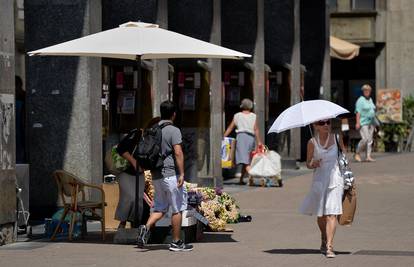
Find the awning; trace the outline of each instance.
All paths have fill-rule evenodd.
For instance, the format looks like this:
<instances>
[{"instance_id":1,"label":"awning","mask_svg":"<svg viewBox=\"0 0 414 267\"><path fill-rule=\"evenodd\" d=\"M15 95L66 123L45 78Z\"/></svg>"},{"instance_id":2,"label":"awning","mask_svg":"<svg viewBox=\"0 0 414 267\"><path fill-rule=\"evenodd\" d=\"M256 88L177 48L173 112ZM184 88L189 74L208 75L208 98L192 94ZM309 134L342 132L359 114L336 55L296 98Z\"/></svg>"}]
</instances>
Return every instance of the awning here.
<instances>
[{"instance_id":1,"label":"awning","mask_svg":"<svg viewBox=\"0 0 414 267\"><path fill-rule=\"evenodd\" d=\"M349 60L359 55L359 52L360 46L332 36L330 36L330 55L331 57L343 60Z\"/></svg>"}]
</instances>

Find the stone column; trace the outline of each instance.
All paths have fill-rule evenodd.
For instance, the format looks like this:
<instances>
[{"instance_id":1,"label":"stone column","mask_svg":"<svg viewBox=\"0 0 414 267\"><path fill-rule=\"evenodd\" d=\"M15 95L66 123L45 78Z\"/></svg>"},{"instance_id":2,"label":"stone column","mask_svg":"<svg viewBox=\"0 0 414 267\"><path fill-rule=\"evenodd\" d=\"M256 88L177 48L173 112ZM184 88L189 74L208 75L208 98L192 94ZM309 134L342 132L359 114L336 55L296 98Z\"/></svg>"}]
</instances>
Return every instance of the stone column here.
<instances>
[{"instance_id":1,"label":"stone column","mask_svg":"<svg viewBox=\"0 0 414 267\"><path fill-rule=\"evenodd\" d=\"M210 154L212 162L212 173L214 180L214 186L219 187L223 187L223 181L221 163L221 142L223 134L223 95L221 59L211 59L209 63L211 67L210 80ZM221 0L213 0L213 21L210 42L219 45L221 44Z\"/></svg>"},{"instance_id":2,"label":"stone column","mask_svg":"<svg viewBox=\"0 0 414 267\"><path fill-rule=\"evenodd\" d=\"M163 101L168 100L168 79L169 75L168 64L167 58L162 60L153 60L152 83L152 99L153 101L152 106L153 112L153 116L160 116L160 105ZM158 0L157 11L157 17L156 22L161 28L168 29L168 5L167 0Z\"/></svg>"},{"instance_id":3,"label":"stone column","mask_svg":"<svg viewBox=\"0 0 414 267\"><path fill-rule=\"evenodd\" d=\"M330 19L329 0L325 0L325 7L324 5L325 11L325 42L324 57L322 73L322 80L321 84L322 88L322 93L321 98L331 101L331 68L330 45Z\"/></svg>"},{"instance_id":4,"label":"stone column","mask_svg":"<svg viewBox=\"0 0 414 267\"><path fill-rule=\"evenodd\" d=\"M387 6L387 0L377 0L375 4L376 4L376 10L378 14L375 19L375 38L377 53L378 53L375 62L376 66L375 67L376 79L375 83L376 89L386 88L386 76L387 64L386 51L387 25L387 19L388 15Z\"/></svg>"},{"instance_id":5,"label":"stone column","mask_svg":"<svg viewBox=\"0 0 414 267\"><path fill-rule=\"evenodd\" d=\"M382 48L381 48L375 62L376 70L376 81L375 86L376 84L376 89L386 88L386 71L387 67L386 62L386 49Z\"/></svg>"},{"instance_id":6,"label":"stone column","mask_svg":"<svg viewBox=\"0 0 414 267\"><path fill-rule=\"evenodd\" d=\"M263 143L265 140L265 111L266 107L265 96L265 92L264 59L265 55L264 46L264 0L257 0L257 34L255 46L253 62L254 66L254 98L255 106L254 111L257 115L257 122L260 133L260 137Z\"/></svg>"},{"instance_id":7,"label":"stone column","mask_svg":"<svg viewBox=\"0 0 414 267\"><path fill-rule=\"evenodd\" d=\"M16 238L15 226L16 218L16 183L15 160L15 103L14 99L15 95L15 58L14 53L15 49L14 40L14 22L14 5L14 1L10 0L0 0L1 11L0 12L0 49L0 245L14 241Z\"/></svg>"},{"instance_id":8,"label":"stone column","mask_svg":"<svg viewBox=\"0 0 414 267\"><path fill-rule=\"evenodd\" d=\"M385 84L387 88L400 88L403 97L407 96L414 93L413 85L414 83L414 59L414 31L413 33L414 17L412 14L414 10L414 1L387 1L387 25L385 55L381 55L381 58L385 56L386 62L386 70Z\"/></svg>"},{"instance_id":9,"label":"stone column","mask_svg":"<svg viewBox=\"0 0 414 267\"><path fill-rule=\"evenodd\" d=\"M301 79L300 42L300 0L294 0L294 10L293 14L294 36L291 64L292 65L291 86L291 106L301 101L300 94ZM289 156L293 159L299 159L301 150L301 137L300 128L295 128L290 131L290 151Z\"/></svg>"},{"instance_id":10,"label":"stone column","mask_svg":"<svg viewBox=\"0 0 414 267\"><path fill-rule=\"evenodd\" d=\"M54 170L63 169L73 173L88 182L102 184L102 159L101 76L101 60L97 58L77 57L27 57L27 81L29 126L30 166L31 181L30 204L32 212L40 216L50 216L58 200L56 184L51 175ZM101 6L100 1L90 0L86 1L80 0L68 1L52 0L46 2L42 0L34 0L25 2L26 51L30 51L94 33L101 30Z\"/></svg>"}]
</instances>

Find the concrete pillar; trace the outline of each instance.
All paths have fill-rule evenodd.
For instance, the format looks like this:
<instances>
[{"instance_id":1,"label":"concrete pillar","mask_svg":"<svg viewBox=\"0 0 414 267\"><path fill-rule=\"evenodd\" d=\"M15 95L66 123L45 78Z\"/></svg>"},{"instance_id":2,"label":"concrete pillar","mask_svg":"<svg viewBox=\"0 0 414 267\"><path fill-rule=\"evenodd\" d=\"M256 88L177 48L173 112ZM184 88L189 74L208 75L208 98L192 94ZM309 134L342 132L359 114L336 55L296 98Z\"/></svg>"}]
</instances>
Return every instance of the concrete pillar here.
<instances>
[{"instance_id":1,"label":"concrete pillar","mask_svg":"<svg viewBox=\"0 0 414 267\"><path fill-rule=\"evenodd\" d=\"M29 57L26 64L28 101L30 157L30 202L31 210L39 216L50 216L58 200L55 182L51 175L55 169L64 169L75 174L88 182L102 184L102 158L101 77L101 60L97 58L77 57ZM58 0L45 1L41 0L33 0L25 3L26 50L29 51L91 34L101 30L101 2L92 0L85 1L77 0L66 2Z\"/></svg>"},{"instance_id":2,"label":"concrete pillar","mask_svg":"<svg viewBox=\"0 0 414 267\"><path fill-rule=\"evenodd\" d=\"M400 88L403 96L404 97L414 93L413 85L414 83L414 59L414 33L413 29L414 21L414 16L412 16L414 9L414 1L387 1L387 8L388 12L387 16L386 49L385 57L386 59L386 88Z\"/></svg>"},{"instance_id":3,"label":"concrete pillar","mask_svg":"<svg viewBox=\"0 0 414 267\"><path fill-rule=\"evenodd\" d=\"M168 60L165 59L161 60L153 60L152 83L152 99L153 101L152 106L153 112L153 116L160 116L160 105L163 101L168 100L168 77L169 73L168 68ZM157 17L156 22L161 28L168 29L168 5L167 0L158 0L157 11Z\"/></svg>"},{"instance_id":4,"label":"concrete pillar","mask_svg":"<svg viewBox=\"0 0 414 267\"><path fill-rule=\"evenodd\" d=\"M223 187L223 181L221 163L221 142L224 130L223 129L223 95L222 76L221 59L211 59L209 63L211 67L210 86L210 152L212 163L212 173L214 180L214 187ZM213 0L213 21L210 42L219 45L221 44L221 0Z\"/></svg>"},{"instance_id":5,"label":"concrete pillar","mask_svg":"<svg viewBox=\"0 0 414 267\"><path fill-rule=\"evenodd\" d=\"M254 66L254 96L255 108L254 110L257 115L257 122L260 133L260 137L263 143L264 142L265 130L265 111L266 107L265 96L265 80L264 59L265 55L264 46L264 0L257 0L257 34L255 46L253 62Z\"/></svg>"},{"instance_id":6,"label":"concrete pillar","mask_svg":"<svg viewBox=\"0 0 414 267\"><path fill-rule=\"evenodd\" d=\"M1 11L0 12L0 49L0 245L14 241L16 237L15 227L16 217L16 183L15 160L15 103L14 99L15 95L15 59L14 52L15 48L14 39L14 24L9 22L14 22L14 1L10 0L0 0Z\"/></svg>"},{"instance_id":7,"label":"concrete pillar","mask_svg":"<svg viewBox=\"0 0 414 267\"><path fill-rule=\"evenodd\" d=\"M375 72L376 74L376 80L375 84L377 89L386 88L387 81L386 80L386 68L387 70L386 61L386 50L385 48L381 48L375 62L376 68Z\"/></svg>"},{"instance_id":8,"label":"concrete pillar","mask_svg":"<svg viewBox=\"0 0 414 267\"><path fill-rule=\"evenodd\" d=\"M330 45L330 19L329 0L325 0L325 48L323 65L322 74L321 93L322 93L320 97L323 99L327 100L331 100L331 68Z\"/></svg>"},{"instance_id":9,"label":"concrete pillar","mask_svg":"<svg viewBox=\"0 0 414 267\"><path fill-rule=\"evenodd\" d=\"M294 0L294 10L293 14L294 36L291 64L292 65L291 86L291 106L301 101L300 93L301 79L300 41L300 0ZM300 128L295 128L290 131L290 150L289 157L293 159L299 159L301 151L301 137Z\"/></svg>"}]
</instances>

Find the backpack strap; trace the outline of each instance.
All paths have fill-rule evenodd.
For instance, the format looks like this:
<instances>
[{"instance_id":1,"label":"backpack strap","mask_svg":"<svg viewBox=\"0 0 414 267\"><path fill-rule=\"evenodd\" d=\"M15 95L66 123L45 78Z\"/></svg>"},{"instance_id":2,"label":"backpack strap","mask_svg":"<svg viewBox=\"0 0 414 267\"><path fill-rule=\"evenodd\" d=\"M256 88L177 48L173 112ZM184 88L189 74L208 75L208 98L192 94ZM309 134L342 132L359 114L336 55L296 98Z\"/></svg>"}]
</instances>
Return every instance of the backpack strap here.
<instances>
[{"instance_id":1,"label":"backpack strap","mask_svg":"<svg viewBox=\"0 0 414 267\"><path fill-rule=\"evenodd\" d=\"M166 122L165 122L158 126L162 129L165 128L167 126L172 125L173 127L173 123L168 121Z\"/></svg>"},{"instance_id":2,"label":"backpack strap","mask_svg":"<svg viewBox=\"0 0 414 267\"><path fill-rule=\"evenodd\" d=\"M168 121L166 122L165 122L160 125L159 126L161 130L167 126L174 126L172 122ZM172 151L164 155L165 154L161 154L160 156L163 161L170 155L174 155L173 150ZM161 133L161 143L162 141L162 131Z\"/></svg>"}]
</instances>

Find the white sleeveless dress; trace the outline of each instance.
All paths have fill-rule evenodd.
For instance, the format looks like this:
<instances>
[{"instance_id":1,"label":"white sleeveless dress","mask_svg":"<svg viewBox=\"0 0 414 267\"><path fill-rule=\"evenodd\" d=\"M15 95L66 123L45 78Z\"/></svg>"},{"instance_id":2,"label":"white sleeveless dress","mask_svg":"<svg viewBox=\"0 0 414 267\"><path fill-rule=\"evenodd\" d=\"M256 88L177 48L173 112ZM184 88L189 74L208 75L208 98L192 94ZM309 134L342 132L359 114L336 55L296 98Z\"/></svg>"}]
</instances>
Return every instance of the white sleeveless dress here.
<instances>
[{"instance_id":1,"label":"white sleeveless dress","mask_svg":"<svg viewBox=\"0 0 414 267\"><path fill-rule=\"evenodd\" d=\"M341 177L337 160L338 154L338 150L336 142L326 149L320 145L316 138L311 139L314 145L314 153L313 157L315 160L322 159L320 167L315 169L313 175L313 180L310 191L305 198L300 208L300 213L307 215L315 215L319 217L326 215L338 215L342 214L342 199L344 188L343 178Z\"/></svg>"}]
</instances>

